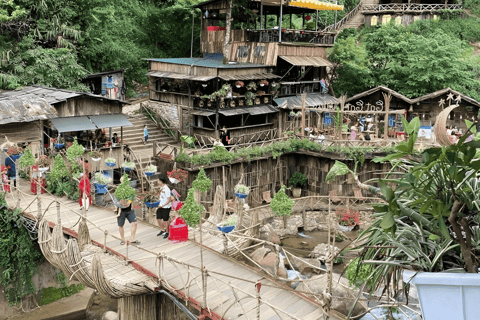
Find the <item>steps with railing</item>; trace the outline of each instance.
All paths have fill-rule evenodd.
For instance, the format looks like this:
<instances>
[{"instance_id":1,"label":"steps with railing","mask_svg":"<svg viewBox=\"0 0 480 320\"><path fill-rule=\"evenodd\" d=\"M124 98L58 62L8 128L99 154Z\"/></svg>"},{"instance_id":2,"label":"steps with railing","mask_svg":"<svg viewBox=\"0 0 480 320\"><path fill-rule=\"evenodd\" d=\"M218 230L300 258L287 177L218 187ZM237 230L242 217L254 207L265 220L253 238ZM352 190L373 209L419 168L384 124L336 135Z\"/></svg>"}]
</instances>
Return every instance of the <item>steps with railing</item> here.
<instances>
[{"instance_id":1,"label":"steps with railing","mask_svg":"<svg viewBox=\"0 0 480 320\"><path fill-rule=\"evenodd\" d=\"M333 24L325 28L322 32L342 31L341 30L346 26L348 22L352 21L356 16L358 20L358 15L361 16L361 11L363 4L361 0L356 7L351 11L341 20L335 24ZM364 23L363 22L363 17L361 18L362 22L358 24L359 25L355 27L357 27Z\"/></svg>"}]
</instances>

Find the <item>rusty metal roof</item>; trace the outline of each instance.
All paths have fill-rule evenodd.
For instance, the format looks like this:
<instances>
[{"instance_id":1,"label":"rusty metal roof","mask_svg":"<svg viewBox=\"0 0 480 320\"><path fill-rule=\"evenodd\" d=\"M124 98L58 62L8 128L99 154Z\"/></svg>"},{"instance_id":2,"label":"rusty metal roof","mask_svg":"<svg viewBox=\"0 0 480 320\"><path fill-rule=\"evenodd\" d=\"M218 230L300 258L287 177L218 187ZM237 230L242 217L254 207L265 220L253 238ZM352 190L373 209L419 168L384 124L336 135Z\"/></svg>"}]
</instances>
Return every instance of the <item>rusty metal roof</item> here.
<instances>
[{"instance_id":1,"label":"rusty metal roof","mask_svg":"<svg viewBox=\"0 0 480 320\"><path fill-rule=\"evenodd\" d=\"M219 75L219 79L220 78L227 81L232 80L253 80L270 79L274 79L279 78L281 77L272 73L263 73L261 74L254 74L234 75Z\"/></svg>"},{"instance_id":2,"label":"rusty metal roof","mask_svg":"<svg viewBox=\"0 0 480 320\"><path fill-rule=\"evenodd\" d=\"M335 105L340 103L338 99L328 94L312 93L306 93L306 100L305 107L312 107L328 105ZM302 108L302 98L300 94L296 96L285 97L274 99L275 103L281 108L288 109Z\"/></svg>"},{"instance_id":3,"label":"rusty metal roof","mask_svg":"<svg viewBox=\"0 0 480 320\"><path fill-rule=\"evenodd\" d=\"M20 89L11 91L5 92L0 93L0 101L15 99L36 99L40 98L53 105L57 103L63 102L67 100L72 98L83 97L88 97L96 99L102 99L112 101L116 101L122 104L130 104L123 101L89 93L72 91L64 89L47 87L36 85L30 85L32 86L27 86Z\"/></svg>"},{"instance_id":4,"label":"rusty metal roof","mask_svg":"<svg viewBox=\"0 0 480 320\"><path fill-rule=\"evenodd\" d=\"M325 67L331 67L333 66L331 62L324 58L319 57L301 56L288 56L280 55L282 56L278 56L278 57L283 59L289 63L295 66L304 66Z\"/></svg>"},{"instance_id":5,"label":"rusty metal roof","mask_svg":"<svg viewBox=\"0 0 480 320\"><path fill-rule=\"evenodd\" d=\"M203 81L207 81L212 79L216 77L214 76L208 76L190 75L172 72L152 71L151 71L146 74L150 76L161 78L182 79L186 80Z\"/></svg>"},{"instance_id":6,"label":"rusty metal roof","mask_svg":"<svg viewBox=\"0 0 480 320\"><path fill-rule=\"evenodd\" d=\"M221 109L220 108L219 113L225 116L230 116L244 114L256 115L263 114L274 113L279 111L277 108L271 105L255 105L257 106L239 107L227 109Z\"/></svg>"},{"instance_id":7,"label":"rusty metal roof","mask_svg":"<svg viewBox=\"0 0 480 320\"><path fill-rule=\"evenodd\" d=\"M41 99L35 96L27 96L29 97L0 99L0 124L3 124L19 122L29 122L39 120L43 120L55 118L57 117L57 111L45 99ZM11 92L7 92L3 94L10 93Z\"/></svg>"}]
</instances>

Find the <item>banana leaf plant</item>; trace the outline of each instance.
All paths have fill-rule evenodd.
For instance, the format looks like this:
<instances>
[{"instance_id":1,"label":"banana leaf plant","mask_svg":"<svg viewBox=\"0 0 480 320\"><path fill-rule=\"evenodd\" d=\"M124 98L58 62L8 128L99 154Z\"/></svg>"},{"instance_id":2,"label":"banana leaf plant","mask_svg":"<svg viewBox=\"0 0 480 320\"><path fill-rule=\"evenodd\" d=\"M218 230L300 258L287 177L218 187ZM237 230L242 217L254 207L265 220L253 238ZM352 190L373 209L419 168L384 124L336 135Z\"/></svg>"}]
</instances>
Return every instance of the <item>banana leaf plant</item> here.
<instances>
[{"instance_id":1,"label":"banana leaf plant","mask_svg":"<svg viewBox=\"0 0 480 320\"><path fill-rule=\"evenodd\" d=\"M470 273L476 273L480 264L480 234L479 230L480 214L480 183L477 179L477 173L480 169L480 157L476 156L480 141L465 142L470 130L455 145L429 148L418 154L414 148L421 122L417 117L409 123L402 117L403 126L410 139L395 146L397 153L373 160L380 163L391 162L392 168L385 178L364 182L359 181L358 176L345 164L337 161L326 177L327 181L339 175L351 173L359 187L368 191L388 202L374 205L376 211L374 223L359 236L365 241L358 266L363 263L376 265L371 274L372 291L384 284L387 291L391 283L397 284L403 267L419 271L438 272L460 267ZM373 182L377 183L379 188L367 184Z\"/></svg>"}]
</instances>

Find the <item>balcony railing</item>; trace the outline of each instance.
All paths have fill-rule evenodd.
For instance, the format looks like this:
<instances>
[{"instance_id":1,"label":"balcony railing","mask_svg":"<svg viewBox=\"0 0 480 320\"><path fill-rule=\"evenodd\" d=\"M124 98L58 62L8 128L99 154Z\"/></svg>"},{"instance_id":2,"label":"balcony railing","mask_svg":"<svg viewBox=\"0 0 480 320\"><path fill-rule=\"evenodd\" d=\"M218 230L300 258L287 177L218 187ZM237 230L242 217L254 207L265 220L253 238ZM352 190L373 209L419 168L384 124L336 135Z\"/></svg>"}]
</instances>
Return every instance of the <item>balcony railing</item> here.
<instances>
[{"instance_id":1,"label":"balcony railing","mask_svg":"<svg viewBox=\"0 0 480 320\"><path fill-rule=\"evenodd\" d=\"M462 4L380 4L376 5L363 5L362 12L365 13L388 12L432 12L445 9L451 9L449 10L459 9L463 9Z\"/></svg>"},{"instance_id":2,"label":"balcony railing","mask_svg":"<svg viewBox=\"0 0 480 320\"><path fill-rule=\"evenodd\" d=\"M288 29L282 29L282 42L299 43L305 44L306 43L317 44L334 45L335 33L327 33L319 31L304 30ZM247 30L248 41L255 42L279 42L279 29L260 29L256 30Z\"/></svg>"}]
</instances>

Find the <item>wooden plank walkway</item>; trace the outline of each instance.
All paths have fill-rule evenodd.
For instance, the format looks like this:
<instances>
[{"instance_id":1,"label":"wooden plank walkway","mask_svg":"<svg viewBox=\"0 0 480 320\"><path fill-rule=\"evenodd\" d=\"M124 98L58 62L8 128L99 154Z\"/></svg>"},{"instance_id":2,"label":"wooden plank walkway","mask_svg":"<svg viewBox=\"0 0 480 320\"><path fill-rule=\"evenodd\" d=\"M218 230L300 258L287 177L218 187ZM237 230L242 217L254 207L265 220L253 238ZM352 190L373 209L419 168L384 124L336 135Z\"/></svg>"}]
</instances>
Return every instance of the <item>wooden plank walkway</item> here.
<instances>
[{"instance_id":1,"label":"wooden plank walkway","mask_svg":"<svg viewBox=\"0 0 480 320\"><path fill-rule=\"evenodd\" d=\"M160 277L163 286L181 298L188 301L196 308L200 310L204 298L200 267L200 244L190 240L184 243L173 244L157 235L159 228L138 220L136 238L142 242L139 246L128 245L128 255L126 245L121 245L119 240L115 239L109 235L119 236L116 216L112 210L92 205L87 213L87 218L96 224L100 229L88 223L91 239L100 244L105 243L104 230L108 231L106 242L107 248L118 255L127 256L131 264L138 270L149 276ZM258 302L255 284L264 274L231 258L221 254L223 250L223 239L207 233L203 233L203 261L207 272L206 285L206 308L203 313L214 319L256 319ZM268 279L262 279L260 316L261 320L286 319L327 319L326 313L316 303L279 282ZM71 209L81 212L78 203L68 199L43 194L41 200L43 210L54 201L60 200L62 226L77 233L80 219ZM21 197L20 207L24 208L36 198L30 191L26 181L22 180L19 187L26 195ZM53 203L43 217L54 224L57 220L55 205ZM119 278L120 274L110 265L104 267L106 276ZM24 213L37 216L37 205L36 200ZM195 239L199 240L200 234L198 229L189 229L190 239L194 239L190 233L195 232ZM130 239L130 225L126 220L125 229L125 238ZM6 198L10 205L15 203L10 193ZM125 262L117 259L119 269ZM108 270L112 270L113 274L108 274ZM330 319L337 319L330 314ZM162 260L158 259L161 252Z\"/></svg>"}]
</instances>

